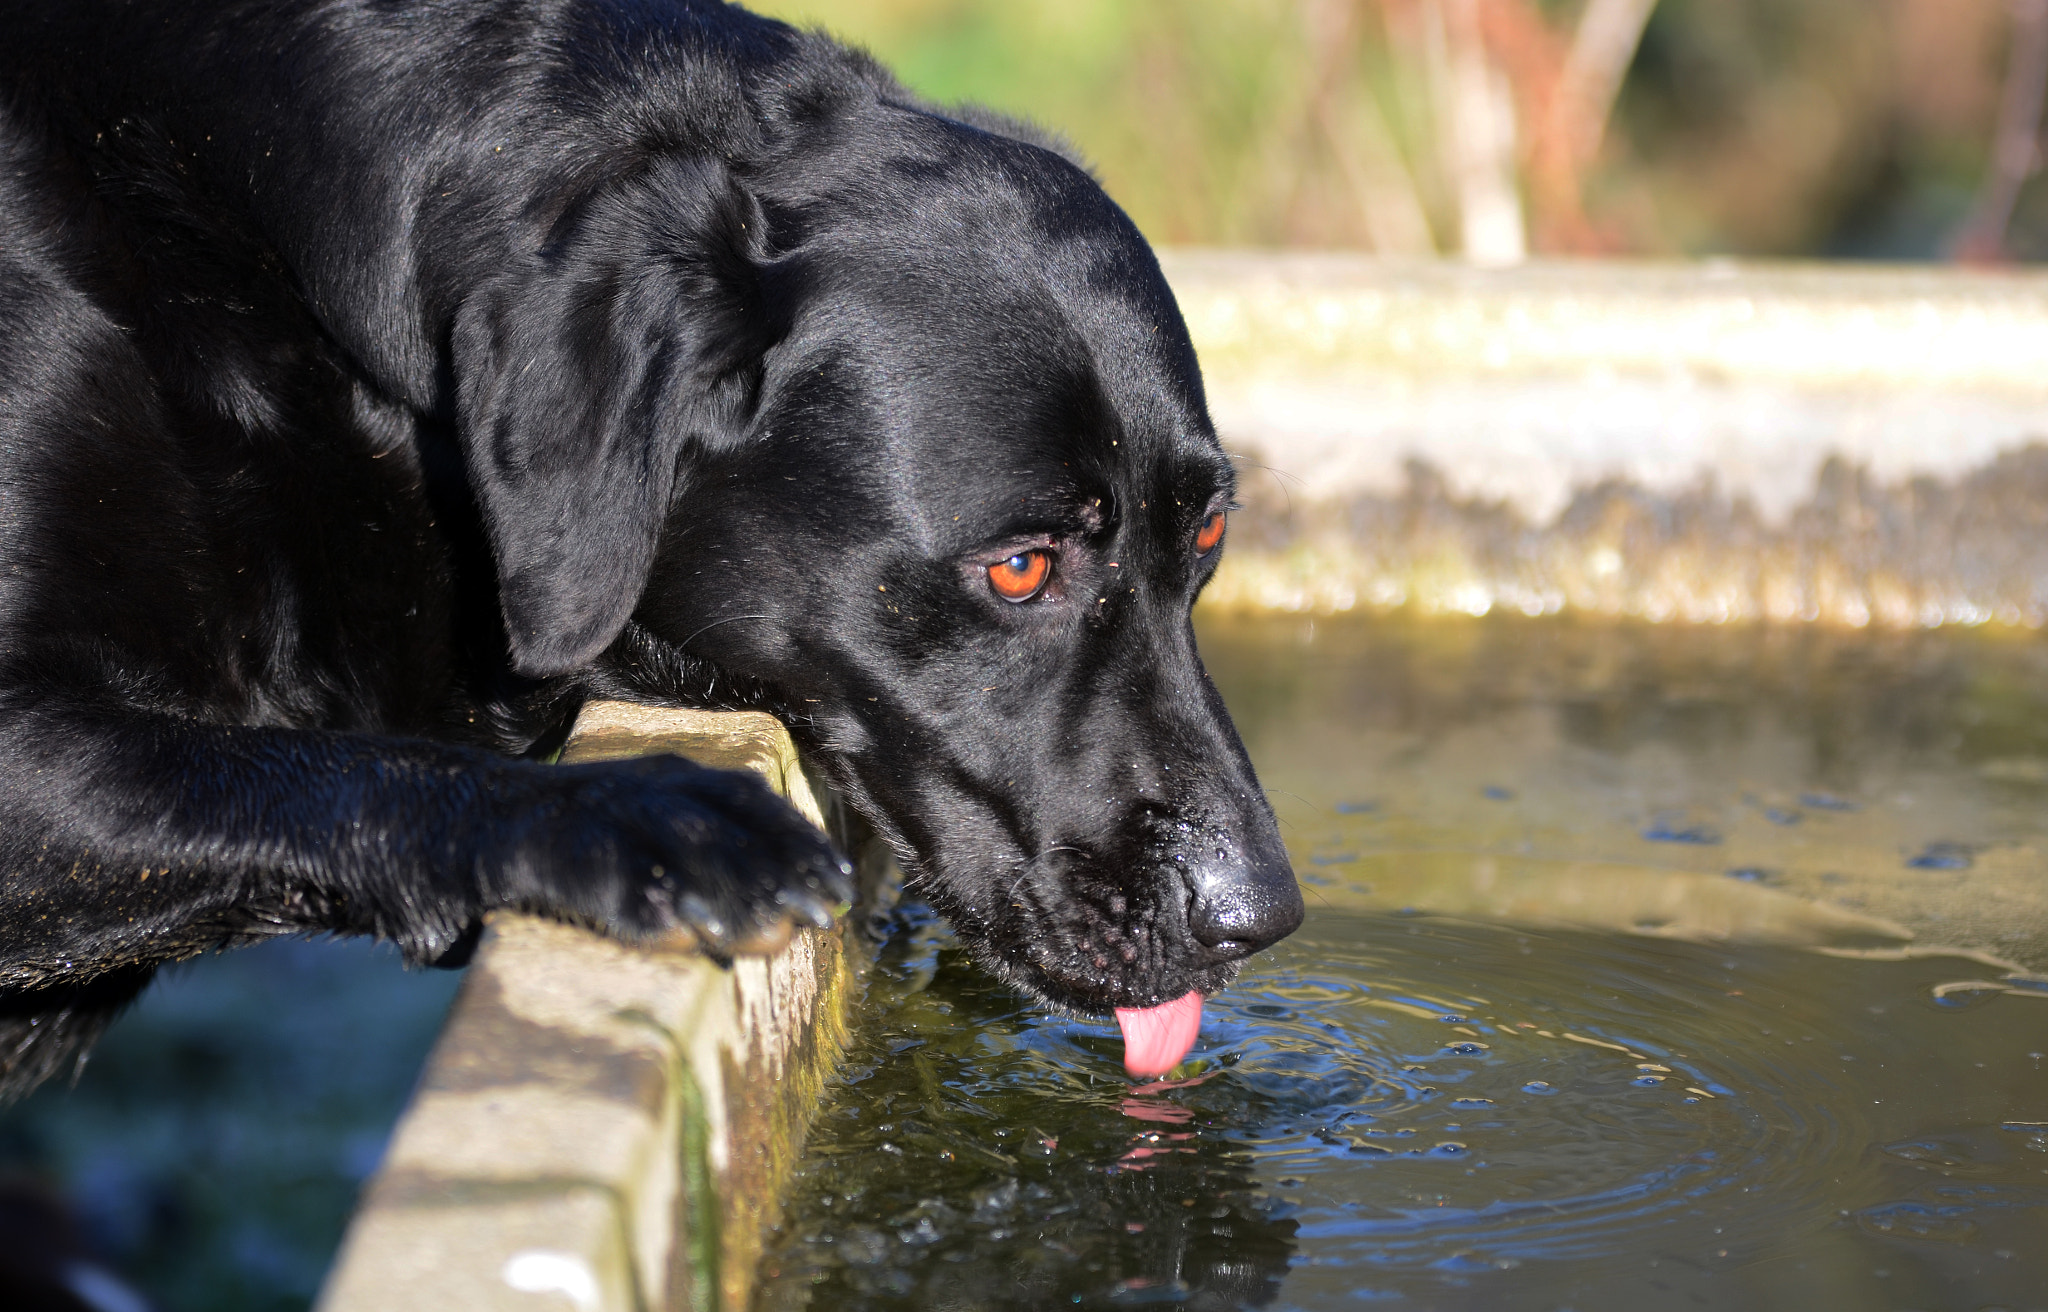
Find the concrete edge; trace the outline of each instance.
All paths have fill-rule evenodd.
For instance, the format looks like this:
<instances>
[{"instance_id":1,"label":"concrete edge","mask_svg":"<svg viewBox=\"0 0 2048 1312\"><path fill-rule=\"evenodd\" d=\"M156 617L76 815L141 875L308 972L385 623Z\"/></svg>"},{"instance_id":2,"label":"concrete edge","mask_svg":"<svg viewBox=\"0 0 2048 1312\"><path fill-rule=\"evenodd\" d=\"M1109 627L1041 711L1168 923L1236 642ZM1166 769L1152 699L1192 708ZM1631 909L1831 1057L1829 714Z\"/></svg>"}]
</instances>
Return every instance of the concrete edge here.
<instances>
[{"instance_id":1,"label":"concrete edge","mask_svg":"<svg viewBox=\"0 0 2048 1312\"><path fill-rule=\"evenodd\" d=\"M1547 261L1499 270L1331 253L1167 250L1160 256L1200 357L1211 415L1240 468L1241 521L1206 605L1225 610L1320 613L1407 608L1426 614L1571 613L1652 621L1805 623L1906 628L1951 624L2048 625L2048 552L2038 531L2048 501L2048 270L1982 271L1945 267L1707 262Z\"/></svg>"},{"instance_id":2,"label":"concrete edge","mask_svg":"<svg viewBox=\"0 0 2048 1312\"><path fill-rule=\"evenodd\" d=\"M454 1312L655 1312L746 1308L776 1201L845 1036L849 996L866 954L856 915L827 931L799 930L775 957L742 959L725 971L685 944L635 950L578 927L520 915L495 915L382 1162L366 1189L316 1306L322 1312L380 1312L423 1305ZM767 714L667 711L599 702L585 709L562 756L571 762L672 751L713 767L756 770L860 861L862 890L877 896L894 870L888 858L807 774L785 730Z\"/></svg>"}]
</instances>

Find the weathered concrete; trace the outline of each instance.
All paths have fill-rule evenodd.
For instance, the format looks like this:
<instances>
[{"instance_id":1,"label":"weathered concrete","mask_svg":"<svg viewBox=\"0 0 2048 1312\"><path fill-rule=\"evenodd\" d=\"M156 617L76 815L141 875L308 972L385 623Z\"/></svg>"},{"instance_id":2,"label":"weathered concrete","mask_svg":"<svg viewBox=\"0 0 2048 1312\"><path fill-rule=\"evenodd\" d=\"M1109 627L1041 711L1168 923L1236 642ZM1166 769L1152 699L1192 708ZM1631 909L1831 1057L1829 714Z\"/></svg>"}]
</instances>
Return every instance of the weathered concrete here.
<instances>
[{"instance_id":1,"label":"weathered concrete","mask_svg":"<svg viewBox=\"0 0 2048 1312\"><path fill-rule=\"evenodd\" d=\"M1226 444L1245 454L1246 515L1210 601L1231 608L1328 612L1404 605L1441 612L1568 610L1651 619L1829 621L1855 626L2048 621L2047 565L2036 529L2048 506L2048 275L1872 266L1537 264L1504 271L1333 255L1173 252L1162 259L1201 355L1213 413Z\"/></svg>"},{"instance_id":2,"label":"weathered concrete","mask_svg":"<svg viewBox=\"0 0 2048 1312\"><path fill-rule=\"evenodd\" d=\"M323 1312L377 1312L422 1306L459 1312L529 1312L549 1308L625 1312L746 1307L766 1223L844 1033L848 985L862 953L857 932L800 930L776 957L743 959L724 971L685 943L639 951L575 927L524 916L494 917L418 1090L362 1203L319 1304ZM671 751L714 766L757 770L852 852L860 836L806 775L786 734L768 715L661 711L597 703L580 717L563 759L590 760ZM862 887L875 890L889 867L877 844L863 846Z\"/></svg>"},{"instance_id":3,"label":"weathered concrete","mask_svg":"<svg viewBox=\"0 0 2048 1312\"><path fill-rule=\"evenodd\" d=\"M2048 430L2048 275L1902 267L1543 263L1499 270L1337 255L1172 252L1163 259L1201 355L1213 413L1226 440L1261 451L1313 498L1403 489L1406 459L1428 459L1461 496L1503 502L1535 522L1553 517L1579 488L1614 477L1667 493L1695 484L1704 471L1775 521L1805 498L1824 459L1838 454L1889 482L1924 474L1954 479Z\"/></svg>"}]
</instances>

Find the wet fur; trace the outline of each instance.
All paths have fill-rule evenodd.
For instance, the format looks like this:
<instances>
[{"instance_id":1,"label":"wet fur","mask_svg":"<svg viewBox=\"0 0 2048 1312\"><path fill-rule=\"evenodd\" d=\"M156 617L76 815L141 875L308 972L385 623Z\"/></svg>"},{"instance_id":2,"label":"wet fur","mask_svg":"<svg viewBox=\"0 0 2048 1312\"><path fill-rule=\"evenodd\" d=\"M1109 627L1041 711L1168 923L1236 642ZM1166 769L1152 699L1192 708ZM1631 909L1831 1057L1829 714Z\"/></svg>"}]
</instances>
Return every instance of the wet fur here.
<instances>
[{"instance_id":1,"label":"wet fur","mask_svg":"<svg viewBox=\"0 0 2048 1312\"><path fill-rule=\"evenodd\" d=\"M732 8L688 0L313 0L240 4L3 0L0 85L0 1084L19 1090L56 1071L163 962L277 932L380 934L418 962L461 960L486 909L522 906L639 939L689 927L719 952L786 918L820 920L846 892L844 863L756 781L669 759L563 768L540 764L585 698L770 710L896 848L913 880L993 969L1053 1004L1096 1012L1222 986L1245 954L1293 927L1301 908L1263 797L1195 652L1188 608L1216 562L1191 540L1232 491L1179 314L1142 239L1082 170L1014 125L920 105L863 55ZM1024 606L991 594L985 567L1025 548L1055 553L1054 584Z\"/></svg>"}]
</instances>

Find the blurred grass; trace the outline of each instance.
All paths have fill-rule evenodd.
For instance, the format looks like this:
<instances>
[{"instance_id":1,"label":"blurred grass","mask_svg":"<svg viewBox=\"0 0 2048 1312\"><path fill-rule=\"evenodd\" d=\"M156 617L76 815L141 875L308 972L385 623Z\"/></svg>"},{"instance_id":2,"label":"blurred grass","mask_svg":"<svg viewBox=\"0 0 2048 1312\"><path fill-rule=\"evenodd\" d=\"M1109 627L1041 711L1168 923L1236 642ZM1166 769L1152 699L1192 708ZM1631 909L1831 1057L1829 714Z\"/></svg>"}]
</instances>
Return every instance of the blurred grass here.
<instances>
[{"instance_id":1,"label":"blurred grass","mask_svg":"<svg viewBox=\"0 0 2048 1312\"><path fill-rule=\"evenodd\" d=\"M916 91L939 102L975 101L1055 129L1075 144L1150 238L1165 243L1367 248L1402 255L1456 250L1457 202L1446 163L1444 98L1429 69L1430 21L1461 0L760 0L761 12L825 29L872 50ZM1585 163L1567 214L1532 189L1527 170L1545 67L1560 62L1582 0L1473 0L1522 108L1522 187L1537 252L1943 258L1966 219L1987 167L2010 30L2007 0L1661 0L1652 11L1598 156ZM2006 253L2024 258L2048 257L2048 189L2037 174L2022 196Z\"/></svg>"},{"instance_id":2,"label":"blurred grass","mask_svg":"<svg viewBox=\"0 0 2048 1312\"><path fill-rule=\"evenodd\" d=\"M1193 7L1173 0L1036 0L1022 5L978 0L772 0L752 7L778 17L822 28L870 49L918 93L941 103L971 101L1051 127L1076 144L1153 239L1171 242L1258 243L1283 237L1259 198L1279 190L1274 145L1294 116L1303 33L1290 7L1267 0L1202 0Z\"/></svg>"}]
</instances>

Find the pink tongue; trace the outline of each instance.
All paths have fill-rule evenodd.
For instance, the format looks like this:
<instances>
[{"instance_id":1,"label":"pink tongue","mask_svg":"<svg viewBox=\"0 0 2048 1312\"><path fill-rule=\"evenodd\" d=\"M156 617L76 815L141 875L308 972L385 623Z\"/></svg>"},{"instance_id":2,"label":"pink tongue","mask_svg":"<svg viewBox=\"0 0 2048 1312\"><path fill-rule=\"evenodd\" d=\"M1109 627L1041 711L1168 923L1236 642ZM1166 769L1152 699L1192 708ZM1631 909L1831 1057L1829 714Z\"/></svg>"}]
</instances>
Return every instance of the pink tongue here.
<instances>
[{"instance_id":1,"label":"pink tongue","mask_svg":"<svg viewBox=\"0 0 2048 1312\"><path fill-rule=\"evenodd\" d=\"M1203 1000L1199 991L1192 991L1177 1000L1155 1007L1140 1009L1117 1009L1115 1014L1124 1037L1126 1048L1124 1062L1127 1070L1133 1077L1146 1078L1162 1076L1179 1064L1192 1048L1199 1034Z\"/></svg>"}]
</instances>

